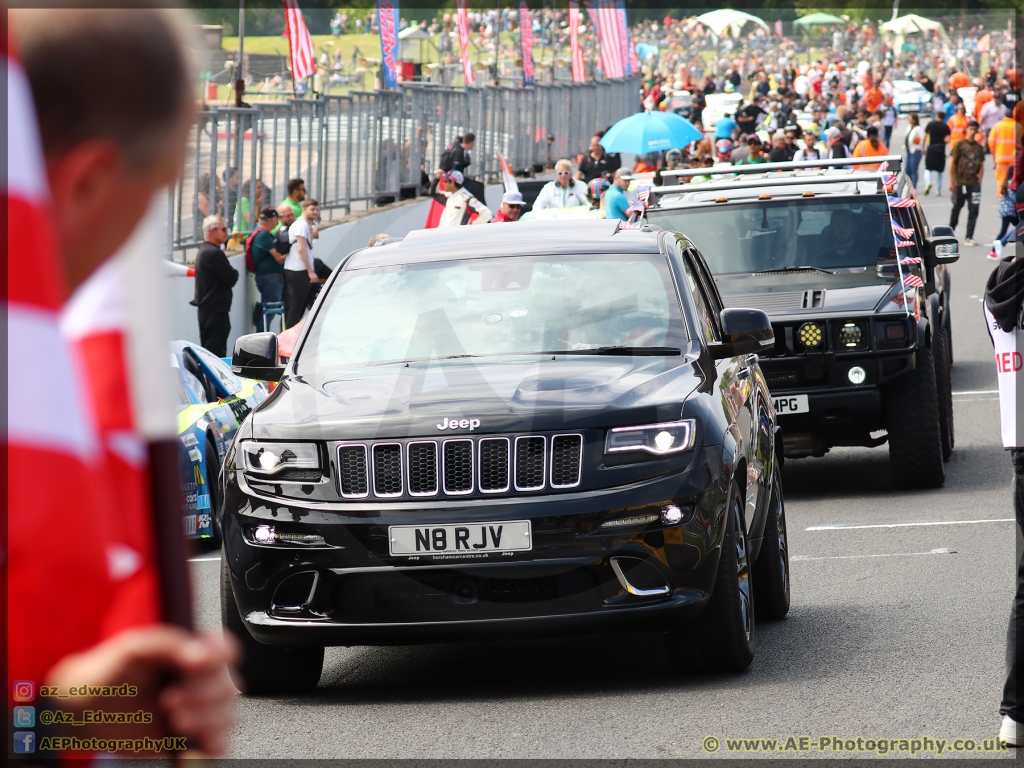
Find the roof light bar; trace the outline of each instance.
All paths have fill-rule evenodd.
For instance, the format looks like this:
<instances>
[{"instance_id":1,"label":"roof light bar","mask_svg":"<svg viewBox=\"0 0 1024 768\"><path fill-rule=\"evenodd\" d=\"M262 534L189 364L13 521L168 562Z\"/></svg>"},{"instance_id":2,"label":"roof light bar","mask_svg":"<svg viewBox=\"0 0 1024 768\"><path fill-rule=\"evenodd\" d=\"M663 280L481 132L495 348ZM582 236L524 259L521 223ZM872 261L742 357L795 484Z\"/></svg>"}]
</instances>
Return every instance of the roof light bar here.
<instances>
[{"instance_id":1,"label":"roof light bar","mask_svg":"<svg viewBox=\"0 0 1024 768\"><path fill-rule=\"evenodd\" d=\"M875 156L874 157L809 160L737 166L708 167L661 171L662 177L686 177L711 175L763 173L767 171L840 168L845 166L872 165L887 162L891 165L899 163L899 167L890 167L890 172L895 172L902 168L903 157L899 155Z\"/></svg>"}]
</instances>

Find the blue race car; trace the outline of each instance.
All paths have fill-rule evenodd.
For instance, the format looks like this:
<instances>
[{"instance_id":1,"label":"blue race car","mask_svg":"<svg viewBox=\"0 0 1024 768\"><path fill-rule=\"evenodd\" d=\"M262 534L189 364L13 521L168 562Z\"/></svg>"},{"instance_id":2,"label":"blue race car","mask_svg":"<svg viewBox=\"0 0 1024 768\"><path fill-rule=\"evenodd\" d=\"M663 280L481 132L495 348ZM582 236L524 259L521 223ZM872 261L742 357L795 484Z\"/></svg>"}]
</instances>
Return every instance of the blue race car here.
<instances>
[{"instance_id":1,"label":"blue race car","mask_svg":"<svg viewBox=\"0 0 1024 768\"><path fill-rule=\"evenodd\" d=\"M180 475L185 507L184 525L186 536L203 540L211 546L219 546L221 538L219 486L217 480L223 458L239 427L251 410L269 394L268 384L236 376L227 364L204 347L185 341L173 341L171 345L172 367L176 369L178 386L178 434L181 442L180 457Z\"/></svg>"}]
</instances>

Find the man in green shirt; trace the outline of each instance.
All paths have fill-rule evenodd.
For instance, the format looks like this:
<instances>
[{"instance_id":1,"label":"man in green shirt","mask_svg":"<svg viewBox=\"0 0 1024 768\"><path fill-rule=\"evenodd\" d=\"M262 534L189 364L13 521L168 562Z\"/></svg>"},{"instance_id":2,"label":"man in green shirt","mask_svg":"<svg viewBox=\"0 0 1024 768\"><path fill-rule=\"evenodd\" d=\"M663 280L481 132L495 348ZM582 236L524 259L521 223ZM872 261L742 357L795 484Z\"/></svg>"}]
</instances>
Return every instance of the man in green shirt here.
<instances>
[{"instance_id":1,"label":"man in green shirt","mask_svg":"<svg viewBox=\"0 0 1024 768\"><path fill-rule=\"evenodd\" d=\"M287 205L292 208L297 219L301 214L301 203L305 198L307 194L304 180L300 178L295 178L288 181L287 186L287 197L281 203L281 205Z\"/></svg>"},{"instance_id":2,"label":"man in green shirt","mask_svg":"<svg viewBox=\"0 0 1024 768\"><path fill-rule=\"evenodd\" d=\"M748 155L737 162L736 165L760 164L768 162L764 154L761 140L756 134L752 134L747 138L748 151Z\"/></svg>"},{"instance_id":3,"label":"man in green shirt","mask_svg":"<svg viewBox=\"0 0 1024 768\"><path fill-rule=\"evenodd\" d=\"M278 213L272 206L266 206L260 211L259 226L250 247L253 264L255 268L255 280L261 295L261 303L282 301L284 286L284 262L287 254L279 253L275 248L276 240L272 232L278 225ZM264 331L262 309L255 316L256 329L260 332Z\"/></svg>"}]
</instances>

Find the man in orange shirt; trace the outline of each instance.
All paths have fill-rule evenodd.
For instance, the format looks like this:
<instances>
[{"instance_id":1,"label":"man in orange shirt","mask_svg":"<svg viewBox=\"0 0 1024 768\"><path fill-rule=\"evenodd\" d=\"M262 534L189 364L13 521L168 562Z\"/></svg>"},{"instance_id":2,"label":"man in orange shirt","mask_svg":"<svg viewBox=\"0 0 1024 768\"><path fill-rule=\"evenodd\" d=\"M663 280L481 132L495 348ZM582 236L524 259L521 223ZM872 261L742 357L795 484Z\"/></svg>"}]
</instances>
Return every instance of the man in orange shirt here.
<instances>
[{"instance_id":1,"label":"man in orange shirt","mask_svg":"<svg viewBox=\"0 0 1024 768\"><path fill-rule=\"evenodd\" d=\"M950 81L950 88L954 90L965 87L969 87L970 83L969 77L964 73L958 70L952 74Z\"/></svg>"},{"instance_id":2,"label":"man in orange shirt","mask_svg":"<svg viewBox=\"0 0 1024 768\"><path fill-rule=\"evenodd\" d=\"M957 104L955 114L951 116L947 122L950 132L950 140L949 144L951 149L957 142L966 136L967 126L966 108L962 101Z\"/></svg>"},{"instance_id":3,"label":"man in orange shirt","mask_svg":"<svg viewBox=\"0 0 1024 768\"><path fill-rule=\"evenodd\" d=\"M994 158L997 188L1001 189L1005 182L1008 171L1013 167L1020 129L1018 122L1013 118L1005 116L991 130L988 140L988 147ZM1016 116L1021 116L1024 112L1024 108L1019 103L1014 112Z\"/></svg>"},{"instance_id":4,"label":"man in orange shirt","mask_svg":"<svg viewBox=\"0 0 1024 768\"><path fill-rule=\"evenodd\" d=\"M884 156L888 154L888 149L879 139L879 129L877 125L870 125L866 131L866 138L858 143L855 148L853 154L855 158ZM872 165L859 165L858 168L874 170L878 168L880 164Z\"/></svg>"},{"instance_id":5,"label":"man in orange shirt","mask_svg":"<svg viewBox=\"0 0 1024 768\"><path fill-rule=\"evenodd\" d=\"M877 111L884 99L882 91L872 83L866 88L864 96L865 104L868 113L873 113Z\"/></svg>"}]
</instances>

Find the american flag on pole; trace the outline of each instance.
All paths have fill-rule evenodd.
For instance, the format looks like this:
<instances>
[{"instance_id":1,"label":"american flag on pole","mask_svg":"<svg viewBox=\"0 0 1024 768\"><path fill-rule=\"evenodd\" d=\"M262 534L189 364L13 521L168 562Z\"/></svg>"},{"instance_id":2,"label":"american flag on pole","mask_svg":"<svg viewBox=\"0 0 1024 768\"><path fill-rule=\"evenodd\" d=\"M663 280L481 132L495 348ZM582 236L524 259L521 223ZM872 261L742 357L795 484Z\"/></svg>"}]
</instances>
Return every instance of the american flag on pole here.
<instances>
[{"instance_id":1,"label":"american flag on pole","mask_svg":"<svg viewBox=\"0 0 1024 768\"><path fill-rule=\"evenodd\" d=\"M533 56L533 34L532 21L526 0L520 0L519 12L520 20L520 43L524 86L530 86L534 84L535 68Z\"/></svg>"},{"instance_id":2,"label":"american flag on pole","mask_svg":"<svg viewBox=\"0 0 1024 768\"><path fill-rule=\"evenodd\" d=\"M622 58L623 51L618 30L618 15L615 0L596 0L596 2L587 2L587 9L596 29L600 48L600 65L606 79L619 78L624 77L624 66Z\"/></svg>"},{"instance_id":3,"label":"american flag on pole","mask_svg":"<svg viewBox=\"0 0 1024 768\"><path fill-rule=\"evenodd\" d=\"M915 207L915 201L911 198L903 198L892 196L888 196L888 203L891 208L911 208Z\"/></svg>"},{"instance_id":4,"label":"american flag on pole","mask_svg":"<svg viewBox=\"0 0 1024 768\"><path fill-rule=\"evenodd\" d=\"M914 228L910 227L903 227L897 224L893 220L892 225L894 233L899 237L905 239L909 239L913 237L915 232Z\"/></svg>"},{"instance_id":5,"label":"american flag on pole","mask_svg":"<svg viewBox=\"0 0 1024 768\"><path fill-rule=\"evenodd\" d=\"M316 73L315 50L301 11L296 0L283 0L285 11L285 35L288 39L290 55L290 62L293 81L301 80Z\"/></svg>"},{"instance_id":6,"label":"american flag on pole","mask_svg":"<svg viewBox=\"0 0 1024 768\"><path fill-rule=\"evenodd\" d=\"M633 67L633 61L636 59L635 54L631 57L631 48L625 4L625 0L618 0L616 11L616 25L618 32L623 65L624 75L633 75L636 71Z\"/></svg>"},{"instance_id":7,"label":"american flag on pole","mask_svg":"<svg viewBox=\"0 0 1024 768\"><path fill-rule=\"evenodd\" d=\"M912 247L916 244L911 240L899 240L895 242L897 247L908 248ZM900 263L906 263L905 261Z\"/></svg>"},{"instance_id":8,"label":"american flag on pole","mask_svg":"<svg viewBox=\"0 0 1024 768\"><path fill-rule=\"evenodd\" d=\"M568 22L570 33L570 39L572 74L572 82L586 82L586 69L583 51L579 39L579 27L581 23L581 16L579 8L579 0L569 0L569 7Z\"/></svg>"},{"instance_id":9,"label":"american flag on pole","mask_svg":"<svg viewBox=\"0 0 1024 768\"><path fill-rule=\"evenodd\" d=\"M469 23L467 5L468 0L456 0L457 16L457 22L461 51L461 58L464 76L465 86L475 86L475 76L469 56L469 46L470 40Z\"/></svg>"},{"instance_id":10,"label":"american flag on pole","mask_svg":"<svg viewBox=\"0 0 1024 768\"><path fill-rule=\"evenodd\" d=\"M904 285L913 288L918 288L923 287L924 283L921 277L913 273L905 274L902 279Z\"/></svg>"},{"instance_id":11,"label":"american flag on pole","mask_svg":"<svg viewBox=\"0 0 1024 768\"><path fill-rule=\"evenodd\" d=\"M910 257L900 260L900 264L906 266L914 266L922 264L922 259L919 257Z\"/></svg>"}]
</instances>

